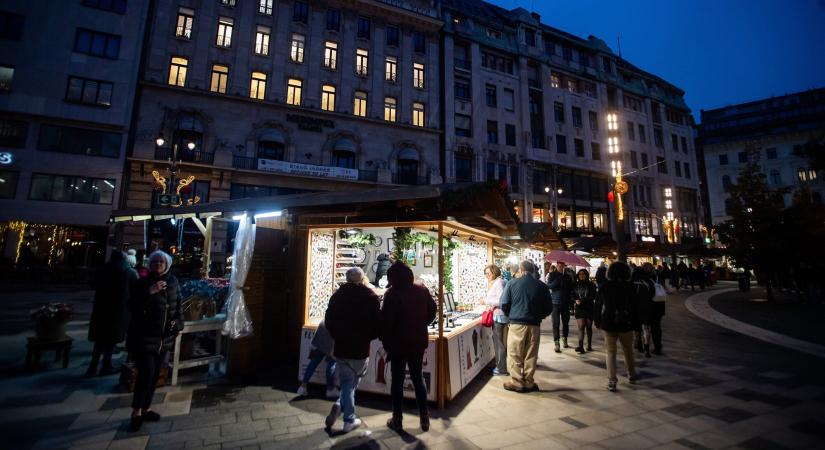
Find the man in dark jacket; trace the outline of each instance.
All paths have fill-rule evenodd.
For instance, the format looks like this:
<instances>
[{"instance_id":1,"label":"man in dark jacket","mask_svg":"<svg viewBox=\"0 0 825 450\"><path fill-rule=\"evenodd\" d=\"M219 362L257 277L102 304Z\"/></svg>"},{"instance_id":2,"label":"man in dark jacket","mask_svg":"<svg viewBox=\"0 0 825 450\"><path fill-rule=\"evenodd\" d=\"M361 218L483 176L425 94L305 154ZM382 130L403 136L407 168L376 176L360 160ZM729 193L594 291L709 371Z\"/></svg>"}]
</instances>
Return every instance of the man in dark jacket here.
<instances>
[{"instance_id":1,"label":"man in dark jacket","mask_svg":"<svg viewBox=\"0 0 825 450\"><path fill-rule=\"evenodd\" d=\"M547 285L550 290L553 305L552 314L552 321L555 349L555 353L561 353L561 350L559 341L561 332L562 343L564 348L570 348L567 341L569 330L570 308L571 292L574 281L565 271L565 263L558 262L555 270L548 275L547 280Z\"/></svg>"},{"instance_id":2,"label":"man in dark jacket","mask_svg":"<svg viewBox=\"0 0 825 450\"><path fill-rule=\"evenodd\" d=\"M634 325L638 320L635 304L636 290L634 284L630 282L631 274L630 269L626 263L617 261L610 265L607 274L607 280L600 289L597 295L594 313L594 322L597 328L603 331L607 353L606 358L606 363L608 375L608 384L607 389L615 392L617 383L616 370L617 341L621 343L624 355L629 383L635 383L638 379L635 369L635 363L632 345Z\"/></svg>"},{"instance_id":3,"label":"man in dark jacket","mask_svg":"<svg viewBox=\"0 0 825 450\"><path fill-rule=\"evenodd\" d=\"M413 271L405 264L399 261L392 265L386 274L391 287L385 292L382 310L382 340L390 362L392 375L391 388L393 415L387 422L388 427L397 431L402 430L403 394L403 387L405 379L405 369L409 366L409 374L415 390L416 402L418 406L421 426L424 431L429 430L429 420L427 400L427 390L423 380L422 369L423 356L429 344L427 327L436 316L436 305L426 286L414 283Z\"/></svg>"},{"instance_id":4,"label":"man in dark jacket","mask_svg":"<svg viewBox=\"0 0 825 450\"><path fill-rule=\"evenodd\" d=\"M524 260L520 265L521 277L513 279L505 286L500 306L504 314L508 316L509 332L507 341L508 355L508 369L512 380L504 383L504 388L511 391L526 392L539 390L533 379L536 368L540 337L540 322L549 315L553 308L549 293L545 284L529 275L534 271L533 263Z\"/></svg>"},{"instance_id":5,"label":"man in dark jacket","mask_svg":"<svg viewBox=\"0 0 825 450\"><path fill-rule=\"evenodd\" d=\"M343 411L344 419L343 432L349 432L362 424L355 414L355 390L366 371L371 341L379 336L380 316L380 304L378 296L366 285L366 279L362 269L355 267L346 272L346 282L331 296L325 317L325 324L335 343L333 353L337 362L341 387L340 395L326 419L326 427L330 429Z\"/></svg>"}]
</instances>

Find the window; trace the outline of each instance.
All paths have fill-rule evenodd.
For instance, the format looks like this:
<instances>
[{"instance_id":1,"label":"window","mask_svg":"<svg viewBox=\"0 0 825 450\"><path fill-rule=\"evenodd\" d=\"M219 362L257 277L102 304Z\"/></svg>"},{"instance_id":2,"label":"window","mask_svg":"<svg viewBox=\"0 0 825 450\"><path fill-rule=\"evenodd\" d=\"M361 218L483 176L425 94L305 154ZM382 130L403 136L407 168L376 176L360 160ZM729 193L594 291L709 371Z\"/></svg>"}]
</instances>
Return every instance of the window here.
<instances>
[{"instance_id":1,"label":"window","mask_svg":"<svg viewBox=\"0 0 825 450\"><path fill-rule=\"evenodd\" d=\"M287 104L295 106L300 106L301 104L302 80L296 79L288 79L287 94Z\"/></svg>"},{"instance_id":2,"label":"window","mask_svg":"<svg viewBox=\"0 0 825 450\"><path fill-rule=\"evenodd\" d=\"M658 172L663 174L667 174L668 172L666 162L664 157L661 157L657 156L657 164Z\"/></svg>"},{"instance_id":3,"label":"window","mask_svg":"<svg viewBox=\"0 0 825 450\"><path fill-rule=\"evenodd\" d=\"M278 195L285 195L308 192L312 192L313 191L306 190L265 186L250 185L235 183L231 183L230 192L230 199L268 197Z\"/></svg>"},{"instance_id":4,"label":"window","mask_svg":"<svg viewBox=\"0 0 825 450\"><path fill-rule=\"evenodd\" d=\"M728 155L726 154L722 154L718 155L720 165L728 165Z\"/></svg>"},{"instance_id":5,"label":"window","mask_svg":"<svg viewBox=\"0 0 825 450\"><path fill-rule=\"evenodd\" d=\"M516 146L516 130L515 125L511 124L505 124L505 141L506 145L511 146Z\"/></svg>"},{"instance_id":6,"label":"window","mask_svg":"<svg viewBox=\"0 0 825 450\"><path fill-rule=\"evenodd\" d=\"M588 111L589 123L591 131L596 132L599 130L598 119L597 113L594 111Z\"/></svg>"},{"instance_id":7,"label":"window","mask_svg":"<svg viewBox=\"0 0 825 450\"><path fill-rule=\"evenodd\" d=\"M591 147L592 159L595 160L601 160L600 144L595 142L591 142Z\"/></svg>"},{"instance_id":8,"label":"window","mask_svg":"<svg viewBox=\"0 0 825 450\"><path fill-rule=\"evenodd\" d=\"M807 181L807 171L803 168L799 168L797 172L798 178L799 182L803 182Z\"/></svg>"},{"instance_id":9,"label":"window","mask_svg":"<svg viewBox=\"0 0 825 450\"><path fill-rule=\"evenodd\" d=\"M630 151L631 168L636 169L638 169L638 159L637 157L638 155L636 151Z\"/></svg>"},{"instance_id":10,"label":"window","mask_svg":"<svg viewBox=\"0 0 825 450\"><path fill-rule=\"evenodd\" d=\"M397 79L397 58L393 56L387 56L385 63L385 79L390 82L395 83Z\"/></svg>"},{"instance_id":11,"label":"window","mask_svg":"<svg viewBox=\"0 0 825 450\"><path fill-rule=\"evenodd\" d=\"M578 81L573 79L568 78L567 80L566 78L566 88L569 92L574 93L578 93L579 91L578 85Z\"/></svg>"},{"instance_id":12,"label":"window","mask_svg":"<svg viewBox=\"0 0 825 450\"><path fill-rule=\"evenodd\" d=\"M572 61L573 57L572 56L572 48L568 47L564 46L566 47L562 47L563 53L563 59L568 62Z\"/></svg>"},{"instance_id":13,"label":"window","mask_svg":"<svg viewBox=\"0 0 825 450\"><path fill-rule=\"evenodd\" d=\"M266 87L267 76L265 73L253 71L251 77L250 93L250 97L254 99L263 100L265 99Z\"/></svg>"},{"instance_id":14,"label":"window","mask_svg":"<svg viewBox=\"0 0 825 450\"><path fill-rule=\"evenodd\" d=\"M470 137L472 136L472 125L471 116L460 114L455 114L455 136Z\"/></svg>"},{"instance_id":15,"label":"window","mask_svg":"<svg viewBox=\"0 0 825 450\"><path fill-rule=\"evenodd\" d=\"M230 6L232 7L236 6L236 0L219 0L222 5L226 6Z\"/></svg>"},{"instance_id":16,"label":"window","mask_svg":"<svg viewBox=\"0 0 825 450\"><path fill-rule=\"evenodd\" d=\"M4 147L19 148L24 148L26 145L26 141L28 129L28 123L23 121L0 119L0 146Z\"/></svg>"},{"instance_id":17,"label":"window","mask_svg":"<svg viewBox=\"0 0 825 450\"><path fill-rule=\"evenodd\" d=\"M11 90L14 74L14 67L8 66L0 65L0 91L9 91Z\"/></svg>"},{"instance_id":18,"label":"window","mask_svg":"<svg viewBox=\"0 0 825 450\"><path fill-rule=\"evenodd\" d=\"M263 136L258 140L257 153L257 158L276 160L285 160L285 146L283 142L277 141Z\"/></svg>"},{"instance_id":19,"label":"window","mask_svg":"<svg viewBox=\"0 0 825 450\"><path fill-rule=\"evenodd\" d=\"M597 89L595 84L590 82L583 82L584 84L584 91L587 96L591 98L598 98L597 93Z\"/></svg>"},{"instance_id":20,"label":"window","mask_svg":"<svg viewBox=\"0 0 825 450\"><path fill-rule=\"evenodd\" d=\"M581 109L577 107L572 107L572 118L573 126L577 128L581 128L582 126L582 118Z\"/></svg>"},{"instance_id":21,"label":"window","mask_svg":"<svg viewBox=\"0 0 825 450\"><path fill-rule=\"evenodd\" d=\"M501 32L497 30L489 28L488 29L487 27L486 32L487 37L494 39L501 39Z\"/></svg>"},{"instance_id":22,"label":"window","mask_svg":"<svg viewBox=\"0 0 825 450\"><path fill-rule=\"evenodd\" d=\"M485 91L486 105L490 107L497 107L497 89L495 85L487 84Z\"/></svg>"},{"instance_id":23,"label":"window","mask_svg":"<svg viewBox=\"0 0 825 450\"><path fill-rule=\"evenodd\" d=\"M168 84L181 87L185 86L186 77L188 62L187 58L176 57L172 57L171 60L168 80Z\"/></svg>"},{"instance_id":24,"label":"window","mask_svg":"<svg viewBox=\"0 0 825 450\"><path fill-rule=\"evenodd\" d=\"M731 177L728 175L724 175L722 178L722 183L723 189L725 192L729 191L732 186Z\"/></svg>"},{"instance_id":25,"label":"window","mask_svg":"<svg viewBox=\"0 0 825 450\"><path fill-rule=\"evenodd\" d=\"M675 176L680 177L682 176L682 172L681 168L682 168L680 161L674 161Z\"/></svg>"},{"instance_id":26,"label":"window","mask_svg":"<svg viewBox=\"0 0 825 450\"><path fill-rule=\"evenodd\" d=\"M302 1L295 1L293 5L293 16L292 21L298 22L307 23L309 9L308 4Z\"/></svg>"},{"instance_id":27,"label":"window","mask_svg":"<svg viewBox=\"0 0 825 450\"><path fill-rule=\"evenodd\" d=\"M678 142L678 137L676 134L672 134L672 140L671 145L672 143L672 149L674 152L678 152L679 151Z\"/></svg>"},{"instance_id":28,"label":"window","mask_svg":"<svg viewBox=\"0 0 825 450\"><path fill-rule=\"evenodd\" d=\"M290 58L292 62L299 63L303 63L304 58L305 40L305 36L297 33L292 33L291 47Z\"/></svg>"},{"instance_id":29,"label":"window","mask_svg":"<svg viewBox=\"0 0 825 450\"><path fill-rule=\"evenodd\" d=\"M681 146L683 153L687 154L688 152L687 140L686 137L682 136L680 137L681 145Z\"/></svg>"},{"instance_id":30,"label":"window","mask_svg":"<svg viewBox=\"0 0 825 450\"><path fill-rule=\"evenodd\" d=\"M455 80L455 89L454 87L455 95L455 99L470 100L470 87L469 82L462 80Z\"/></svg>"},{"instance_id":31,"label":"window","mask_svg":"<svg viewBox=\"0 0 825 450\"><path fill-rule=\"evenodd\" d=\"M642 123L638 124L638 131L639 141L643 144L647 142L647 138L646 134L645 127Z\"/></svg>"},{"instance_id":32,"label":"window","mask_svg":"<svg viewBox=\"0 0 825 450\"><path fill-rule=\"evenodd\" d=\"M413 35L413 44L414 52L422 54L425 53L426 47L426 37L424 33L419 32L415 32Z\"/></svg>"},{"instance_id":33,"label":"window","mask_svg":"<svg viewBox=\"0 0 825 450\"><path fill-rule=\"evenodd\" d=\"M564 113L564 106L562 103L558 102L554 102L554 117L556 122L559 123L563 123L565 122Z\"/></svg>"},{"instance_id":34,"label":"window","mask_svg":"<svg viewBox=\"0 0 825 450\"><path fill-rule=\"evenodd\" d=\"M543 41L544 53L547 55L554 55L555 53L555 45L553 41L549 38L547 36L543 36Z\"/></svg>"},{"instance_id":35,"label":"window","mask_svg":"<svg viewBox=\"0 0 825 450\"><path fill-rule=\"evenodd\" d=\"M356 70L356 74L360 76L367 76L368 72L368 51L365 49L360 49L360 48L356 50L356 64L355 68Z\"/></svg>"},{"instance_id":36,"label":"window","mask_svg":"<svg viewBox=\"0 0 825 450\"><path fill-rule=\"evenodd\" d=\"M656 146L660 148L664 148L663 137L663 133L661 128L656 126L654 126L654 142Z\"/></svg>"},{"instance_id":37,"label":"window","mask_svg":"<svg viewBox=\"0 0 825 450\"><path fill-rule=\"evenodd\" d=\"M57 152L93 156L99 156L117 158L120 154L122 134L118 133L105 132L78 128L56 126L44 124L40 126L37 148L42 151Z\"/></svg>"},{"instance_id":38,"label":"window","mask_svg":"<svg viewBox=\"0 0 825 450\"><path fill-rule=\"evenodd\" d=\"M557 153L562 154L566 154L567 152L566 140L566 136L558 134L557 133L556 138Z\"/></svg>"},{"instance_id":39,"label":"window","mask_svg":"<svg viewBox=\"0 0 825 450\"><path fill-rule=\"evenodd\" d=\"M78 29L76 35L74 47L75 52L112 59L117 59L119 54L119 48L121 41L121 36L83 29Z\"/></svg>"},{"instance_id":40,"label":"window","mask_svg":"<svg viewBox=\"0 0 825 450\"><path fill-rule=\"evenodd\" d=\"M513 74L514 68L513 59L483 51L481 52L481 65L486 68L510 74Z\"/></svg>"},{"instance_id":41,"label":"window","mask_svg":"<svg viewBox=\"0 0 825 450\"><path fill-rule=\"evenodd\" d=\"M340 31L340 21L341 15L340 10L332 9L328 9L326 15L326 30L333 31Z\"/></svg>"},{"instance_id":42,"label":"window","mask_svg":"<svg viewBox=\"0 0 825 450\"><path fill-rule=\"evenodd\" d=\"M808 172L808 178L811 182L812 181L816 180L817 176L817 174L815 170L809 169Z\"/></svg>"},{"instance_id":43,"label":"window","mask_svg":"<svg viewBox=\"0 0 825 450\"><path fill-rule=\"evenodd\" d=\"M767 148L766 151L766 159L777 159L777 152L776 148Z\"/></svg>"},{"instance_id":44,"label":"window","mask_svg":"<svg viewBox=\"0 0 825 450\"><path fill-rule=\"evenodd\" d=\"M359 17L357 21L357 37L363 39L370 39L370 35L371 23L370 19L362 17Z\"/></svg>"},{"instance_id":45,"label":"window","mask_svg":"<svg viewBox=\"0 0 825 450\"><path fill-rule=\"evenodd\" d=\"M337 51L338 47L337 42L327 41L325 42L324 59L324 67L331 70L335 70L337 66Z\"/></svg>"},{"instance_id":46,"label":"window","mask_svg":"<svg viewBox=\"0 0 825 450\"><path fill-rule=\"evenodd\" d=\"M385 97L384 108L384 120L391 122L396 122L397 118L396 114L397 110L397 102L396 98L392 97Z\"/></svg>"},{"instance_id":47,"label":"window","mask_svg":"<svg viewBox=\"0 0 825 450\"><path fill-rule=\"evenodd\" d=\"M82 4L85 6L121 14L125 14L127 4L126 0L83 0Z\"/></svg>"},{"instance_id":48,"label":"window","mask_svg":"<svg viewBox=\"0 0 825 450\"><path fill-rule=\"evenodd\" d=\"M268 15L272 15L273 11L273 0L259 0L259 5L258 12L261 14Z\"/></svg>"},{"instance_id":49,"label":"window","mask_svg":"<svg viewBox=\"0 0 825 450\"><path fill-rule=\"evenodd\" d=\"M690 167L689 163L685 162L684 165L684 173L686 178L689 179L691 178L691 174Z\"/></svg>"},{"instance_id":50,"label":"window","mask_svg":"<svg viewBox=\"0 0 825 450\"><path fill-rule=\"evenodd\" d=\"M650 171L649 162L649 158L647 153L641 153L641 165L643 169L643 170Z\"/></svg>"},{"instance_id":51,"label":"window","mask_svg":"<svg viewBox=\"0 0 825 450\"><path fill-rule=\"evenodd\" d=\"M271 30L270 27L259 25L258 24L257 28L255 44L255 54L263 56L269 55L269 47Z\"/></svg>"},{"instance_id":52,"label":"window","mask_svg":"<svg viewBox=\"0 0 825 450\"><path fill-rule=\"evenodd\" d=\"M424 127L425 125L425 117L424 104L419 102L414 102L412 107L413 113L413 126Z\"/></svg>"},{"instance_id":53,"label":"window","mask_svg":"<svg viewBox=\"0 0 825 450\"><path fill-rule=\"evenodd\" d=\"M487 142L493 144L498 144L498 121L493 121L487 120Z\"/></svg>"},{"instance_id":54,"label":"window","mask_svg":"<svg viewBox=\"0 0 825 450\"><path fill-rule=\"evenodd\" d=\"M555 88L559 88L561 84L561 80L560 75L554 72L552 73L551 74L551 87Z\"/></svg>"},{"instance_id":55,"label":"window","mask_svg":"<svg viewBox=\"0 0 825 450\"><path fill-rule=\"evenodd\" d=\"M66 101L98 106L111 106L111 99L113 88L113 83L102 81L69 76L66 94Z\"/></svg>"},{"instance_id":56,"label":"window","mask_svg":"<svg viewBox=\"0 0 825 450\"><path fill-rule=\"evenodd\" d=\"M424 81L425 77L424 72L424 65L420 63L413 63L413 85L415 88L424 89Z\"/></svg>"},{"instance_id":57,"label":"window","mask_svg":"<svg viewBox=\"0 0 825 450\"><path fill-rule=\"evenodd\" d=\"M396 47L399 45L399 28L395 26L387 26L385 30L386 36L386 45Z\"/></svg>"},{"instance_id":58,"label":"window","mask_svg":"<svg viewBox=\"0 0 825 450\"><path fill-rule=\"evenodd\" d=\"M232 34L234 22L234 19L226 17L220 17L219 20L217 34L216 45L220 47L230 47L231 45Z\"/></svg>"},{"instance_id":59,"label":"window","mask_svg":"<svg viewBox=\"0 0 825 450\"><path fill-rule=\"evenodd\" d=\"M102 179L83 177L41 174L32 174L29 199L60 202L90 203L97 204L112 204L115 190L115 179Z\"/></svg>"},{"instance_id":60,"label":"window","mask_svg":"<svg viewBox=\"0 0 825 450\"><path fill-rule=\"evenodd\" d=\"M503 91L503 106L506 110L510 111L514 111L514 90L505 88Z\"/></svg>"},{"instance_id":61,"label":"window","mask_svg":"<svg viewBox=\"0 0 825 450\"><path fill-rule=\"evenodd\" d=\"M628 94L623 94L623 106L634 111L640 112L644 112L644 108L643 105L642 100L636 97L632 96Z\"/></svg>"},{"instance_id":62,"label":"window","mask_svg":"<svg viewBox=\"0 0 825 450\"><path fill-rule=\"evenodd\" d=\"M17 186L19 173L15 171L0 170L0 198L5 199L13 199L16 195Z\"/></svg>"},{"instance_id":63,"label":"window","mask_svg":"<svg viewBox=\"0 0 825 450\"><path fill-rule=\"evenodd\" d=\"M579 139L574 139L574 146L576 157L584 157L584 149L583 140Z\"/></svg>"},{"instance_id":64,"label":"window","mask_svg":"<svg viewBox=\"0 0 825 450\"><path fill-rule=\"evenodd\" d=\"M367 113L367 93L363 91L355 91L354 97L354 101L353 114L362 117L366 117Z\"/></svg>"},{"instance_id":65,"label":"window","mask_svg":"<svg viewBox=\"0 0 825 450\"><path fill-rule=\"evenodd\" d=\"M350 169L356 169L355 153L350 151L336 150L332 152L332 164L334 167L338 167Z\"/></svg>"},{"instance_id":66,"label":"window","mask_svg":"<svg viewBox=\"0 0 825 450\"><path fill-rule=\"evenodd\" d=\"M512 192L519 192L520 180L520 174L519 167L514 165L515 166L510 166L510 180L509 185Z\"/></svg>"},{"instance_id":67,"label":"window","mask_svg":"<svg viewBox=\"0 0 825 450\"><path fill-rule=\"evenodd\" d=\"M611 67L611 63L609 57L603 56L602 59L602 68L604 72L612 72Z\"/></svg>"},{"instance_id":68,"label":"window","mask_svg":"<svg viewBox=\"0 0 825 450\"><path fill-rule=\"evenodd\" d=\"M738 152L737 157L738 155L738 162L741 163L747 163L748 161L747 153L745 152Z\"/></svg>"},{"instance_id":69,"label":"window","mask_svg":"<svg viewBox=\"0 0 825 450\"><path fill-rule=\"evenodd\" d=\"M628 121L627 123L627 127L628 139L631 141L635 141L635 127L633 122L632 121Z\"/></svg>"},{"instance_id":70,"label":"window","mask_svg":"<svg viewBox=\"0 0 825 450\"><path fill-rule=\"evenodd\" d=\"M191 39L194 17L194 10L187 8L180 7L178 12L175 36L180 38Z\"/></svg>"},{"instance_id":71,"label":"window","mask_svg":"<svg viewBox=\"0 0 825 450\"><path fill-rule=\"evenodd\" d=\"M530 29L525 29L525 42L527 46L535 47L536 43L536 34L534 30Z\"/></svg>"},{"instance_id":72,"label":"window","mask_svg":"<svg viewBox=\"0 0 825 450\"><path fill-rule=\"evenodd\" d=\"M467 182L473 180L472 171L472 158L461 155L456 154L454 159L455 173L455 177L457 182Z\"/></svg>"},{"instance_id":73,"label":"window","mask_svg":"<svg viewBox=\"0 0 825 450\"><path fill-rule=\"evenodd\" d=\"M331 85L323 85L322 88L321 105L321 109L327 111L335 111L335 102L336 90L335 86Z\"/></svg>"}]
</instances>

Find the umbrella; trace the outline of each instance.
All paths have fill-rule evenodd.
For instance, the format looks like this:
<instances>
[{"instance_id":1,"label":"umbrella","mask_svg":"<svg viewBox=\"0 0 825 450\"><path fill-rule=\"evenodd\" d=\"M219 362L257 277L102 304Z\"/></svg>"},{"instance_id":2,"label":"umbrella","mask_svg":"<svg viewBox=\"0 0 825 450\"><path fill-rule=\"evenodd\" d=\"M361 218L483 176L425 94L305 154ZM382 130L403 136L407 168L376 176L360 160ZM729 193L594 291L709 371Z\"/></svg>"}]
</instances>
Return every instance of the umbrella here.
<instances>
[{"instance_id":1,"label":"umbrella","mask_svg":"<svg viewBox=\"0 0 825 450\"><path fill-rule=\"evenodd\" d=\"M568 265L580 267L590 267L590 264L586 260L579 256L575 254L568 251L556 250L552 250L545 255L545 260L549 262L562 262Z\"/></svg>"}]
</instances>

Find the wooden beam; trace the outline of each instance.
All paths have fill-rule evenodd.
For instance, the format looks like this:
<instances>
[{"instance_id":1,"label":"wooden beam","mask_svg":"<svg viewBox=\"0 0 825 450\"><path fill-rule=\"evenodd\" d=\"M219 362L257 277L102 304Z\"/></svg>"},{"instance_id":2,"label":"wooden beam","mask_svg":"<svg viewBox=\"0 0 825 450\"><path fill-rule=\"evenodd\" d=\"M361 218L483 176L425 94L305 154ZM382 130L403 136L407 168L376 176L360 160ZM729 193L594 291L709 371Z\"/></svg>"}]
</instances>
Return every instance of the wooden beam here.
<instances>
[{"instance_id":1,"label":"wooden beam","mask_svg":"<svg viewBox=\"0 0 825 450\"><path fill-rule=\"evenodd\" d=\"M508 228L506 225L496 219L492 217L488 214L485 214L481 216L481 218L489 222L499 228L505 230Z\"/></svg>"}]
</instances>

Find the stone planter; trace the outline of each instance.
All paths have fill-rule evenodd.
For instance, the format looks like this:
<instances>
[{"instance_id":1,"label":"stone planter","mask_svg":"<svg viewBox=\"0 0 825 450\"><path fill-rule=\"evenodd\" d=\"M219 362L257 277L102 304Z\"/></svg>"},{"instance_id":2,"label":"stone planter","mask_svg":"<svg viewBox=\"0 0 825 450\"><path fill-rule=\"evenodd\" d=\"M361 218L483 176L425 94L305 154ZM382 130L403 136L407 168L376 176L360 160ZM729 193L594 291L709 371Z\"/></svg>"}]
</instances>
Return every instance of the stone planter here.
<instances>
[{"instance_id":1,"label":"stone planter","mask_svg":"<svg viewBox=\"0 0 825 450\"><path fill-rule=\"evenodd\" d=\"M67 322L59 320L45 320L36 322L35 327L36 336L39 341L45 342L56 341L62 338L65 334L65 328Z\"/></svg>"}]
</instances>

